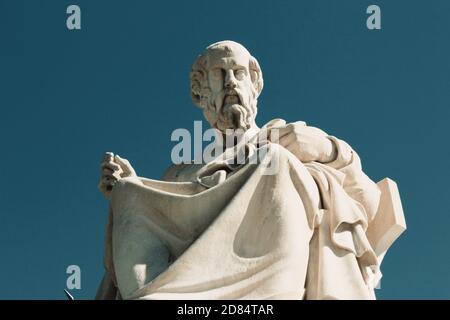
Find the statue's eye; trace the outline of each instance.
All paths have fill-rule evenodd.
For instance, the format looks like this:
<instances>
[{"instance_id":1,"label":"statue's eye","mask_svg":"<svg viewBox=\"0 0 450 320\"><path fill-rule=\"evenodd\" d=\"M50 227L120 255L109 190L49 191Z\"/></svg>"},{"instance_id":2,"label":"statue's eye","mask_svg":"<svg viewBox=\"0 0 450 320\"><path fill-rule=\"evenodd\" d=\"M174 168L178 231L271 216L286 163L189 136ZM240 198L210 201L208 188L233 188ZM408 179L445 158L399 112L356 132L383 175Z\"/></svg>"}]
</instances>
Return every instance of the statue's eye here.
<instances>
[{"instance_id":1,"label":"statue's eye","mask_svg":"<svg viewBox=\"0 0 450 320\"><path fill-rule=\"evenodd\" d=\"M238 69L234 71L235 75L235 78L238 80L243 80L246 74L245 69Z\"/></svg>"}]
</instances>

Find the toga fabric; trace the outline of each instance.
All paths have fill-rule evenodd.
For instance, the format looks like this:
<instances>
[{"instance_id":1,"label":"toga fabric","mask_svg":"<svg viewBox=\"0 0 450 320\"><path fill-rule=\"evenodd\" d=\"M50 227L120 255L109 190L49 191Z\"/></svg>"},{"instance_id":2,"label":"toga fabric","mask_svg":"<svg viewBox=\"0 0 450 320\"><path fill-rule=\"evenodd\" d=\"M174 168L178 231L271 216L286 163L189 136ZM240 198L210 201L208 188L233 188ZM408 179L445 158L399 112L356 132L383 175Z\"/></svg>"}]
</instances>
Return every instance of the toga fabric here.
<instances>
[{"instance_id":1,"label":"toga fabric","mask_svg":"<svg viewBox=\"0 0 450 320\"><path fill-rule=\"evenodd\" d=\"M248 143L246 161L241 165L232 165L231 159L224 158L205 165L193 165L175 166L167 176L168 182L141 178L125 178L116 183L111 196L109 222L107 227L104 259L106 272L97 294L97 299L375 299L373 287L370 283L370 276L378 272L377 258L364 232L377 211L380 193L376 185L362 172L359 157L344 141L331 137L339 152L336 161L325 164L313 162L303 164L291 153L279 145L271 143L260 145Z\"/></svg>"}]
</instances>

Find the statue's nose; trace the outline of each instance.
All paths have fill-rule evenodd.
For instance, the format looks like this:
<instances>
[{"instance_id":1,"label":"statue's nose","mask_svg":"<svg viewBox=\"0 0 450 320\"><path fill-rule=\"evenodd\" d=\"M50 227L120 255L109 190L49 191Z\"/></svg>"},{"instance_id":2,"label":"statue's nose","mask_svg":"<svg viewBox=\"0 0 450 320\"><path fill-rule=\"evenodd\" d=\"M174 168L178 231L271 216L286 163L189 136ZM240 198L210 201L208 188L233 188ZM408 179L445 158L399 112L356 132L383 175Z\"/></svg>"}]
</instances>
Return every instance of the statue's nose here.
<instances>
[{"instance_id":1,"label":"statue's nose","mask_svg":"<svg viewBox=\"0 0 450 320\"><path fill-rule=\"evenodd\" d=\"M233 89L235 88L237 84L236 85L236 80L233 73L233 70L229 70L226 72L225 83L225 87L229 89Z\"/></svg>"}]
</instances>

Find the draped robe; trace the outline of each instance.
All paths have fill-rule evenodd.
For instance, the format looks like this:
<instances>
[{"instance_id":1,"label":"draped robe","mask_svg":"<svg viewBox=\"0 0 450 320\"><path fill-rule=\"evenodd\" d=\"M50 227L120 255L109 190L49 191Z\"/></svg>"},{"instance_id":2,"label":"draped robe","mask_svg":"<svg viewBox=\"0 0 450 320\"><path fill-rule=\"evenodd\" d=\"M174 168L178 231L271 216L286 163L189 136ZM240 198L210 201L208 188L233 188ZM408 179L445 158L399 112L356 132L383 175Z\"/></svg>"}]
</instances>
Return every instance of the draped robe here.
<instances>
[{"instance_id":1,"label":"draped robe","mask_svg":"<svg viewBox=\"0 0 450 320\"><path fill-rule=\"evenodd\" d=\"M111 195L109 218L106 234L104 265L106 272L97 294L97 299L374 299L373 280L379 274L377 258L366 236L367 226L376 214L381 194L376 184L363 173L359 157L346 142L330 136L337 149L337 158L329 163L302 163L290 152L278 144L270 143L262 145L250 142L245 145L249 150L245 164L235 165L226 156L205 165L188 164L171 166L163 181L135 177L122 179L115 185Z\"/></svg>"}]
</instances>

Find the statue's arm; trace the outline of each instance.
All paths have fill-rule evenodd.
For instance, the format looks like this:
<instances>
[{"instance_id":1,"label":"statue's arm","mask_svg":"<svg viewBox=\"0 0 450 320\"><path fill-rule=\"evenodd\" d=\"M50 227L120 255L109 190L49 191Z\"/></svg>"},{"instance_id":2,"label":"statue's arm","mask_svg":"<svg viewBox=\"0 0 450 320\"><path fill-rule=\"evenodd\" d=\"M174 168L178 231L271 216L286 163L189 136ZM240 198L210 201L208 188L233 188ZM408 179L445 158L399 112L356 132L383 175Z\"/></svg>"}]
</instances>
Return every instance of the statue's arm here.
<instances>
[{"instance_id":1,"label":"statue's arm","mask_svg":"<svg viewBox=\"0 0 450 320\"><path fill-rule=\"evenodd\" d=\"M335 159L325 164L345 174L344 185L343 184L345 190L350 196L361 204L365 209L369 219L369 221L373 219L378 209L380 197L380 190L374 181L373 181L363 172L360 158L350 145L344 141L333 136L328 137L333 143Z\"/></svg>"},{"instance_id":2,"label":"statue's arm","mask_svg":"<svg viewBox=\"0 0 450 320\"><path fill-rule=\"evenodd\" d=\"M292 123L270 128L271 133L270 136L271 141L279 144L285 148L298 158L301 162L306 163L314 161L327 165L343 173L345 177L343 186L348 195L360 203L365 209L369 221L373 219L377 211L380 197L380 192L377 185L369 178L365 174L362 170L360 158L354 150L344 141L329 135L321 129L311 126L307 126L305 122L299 121Z\"/></svg>"}]
</instances>

